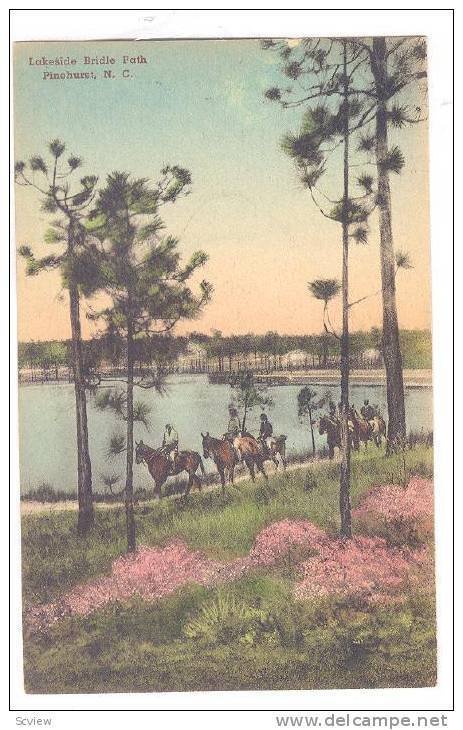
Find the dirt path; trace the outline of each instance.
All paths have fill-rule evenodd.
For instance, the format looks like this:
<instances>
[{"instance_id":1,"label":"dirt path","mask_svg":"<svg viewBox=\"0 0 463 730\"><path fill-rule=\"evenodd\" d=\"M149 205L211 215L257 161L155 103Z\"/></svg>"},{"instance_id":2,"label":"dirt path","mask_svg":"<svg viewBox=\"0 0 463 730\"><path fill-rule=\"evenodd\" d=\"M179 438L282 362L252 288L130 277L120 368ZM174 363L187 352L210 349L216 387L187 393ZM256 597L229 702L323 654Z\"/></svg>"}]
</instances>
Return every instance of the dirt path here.
<instances>
[{"instance_id":1,"label":"dirt path","mask_svg":"<svg viewBox=\"0 0 463 730\"><path fill-rule=\"evenodd\" d=\"M41 502L29 500L23 500L20 504L21 515L39 514L44 512L75 511L79 508L77 500L71 500L52 502ZM299 469L311 466L316 470L320 466L327 463L328 459L326 458L294 463L287 466L285 472L280 468L277 470L267 471L268 476L271 477L278 473L280 474L297 471ZM122 506L123 502L119 501L117 502L99 502L95 503L95 509L111 509ZM202 492L209 492L220 488L220 483L203 486ZM249 474L244 474L235 478L235 484L250 480ZM181 495L177 494L164 497L162 499L178 499ZM157 502L157 500L145 500L143 503L149 505ZM332 462L338 461L337 456ZM258 474L257 477L261 479L261 475ZM231 486L227 484L227 488Z\"/></svg>"}]
</instances>

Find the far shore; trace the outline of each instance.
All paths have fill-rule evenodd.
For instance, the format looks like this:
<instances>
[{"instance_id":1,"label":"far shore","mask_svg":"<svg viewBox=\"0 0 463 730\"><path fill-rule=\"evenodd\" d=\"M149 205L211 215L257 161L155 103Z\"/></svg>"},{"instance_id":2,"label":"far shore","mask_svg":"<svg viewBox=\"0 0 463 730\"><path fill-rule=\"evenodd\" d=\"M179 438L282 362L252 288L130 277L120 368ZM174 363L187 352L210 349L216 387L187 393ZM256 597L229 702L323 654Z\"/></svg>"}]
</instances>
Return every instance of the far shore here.
<instances>
[{"instance_id":1,"label":"far shore","mask_svg":"<svg viewBox=\"0 0 463 730\"><path fill-rule=\"evenodd\" d=\"M340 378L339 369L308 369L306 370L278 370L267 373L258 371L254 371L255 378L261 382L266 382L270 385L303 385L310 384L322 386L327 385L333 385L339 383ZM350 371L350 381L352 386L381 386L386 384L386 373L384 369L356 369ZM432 369L403 369L404 384L408 388L432 388ZM27 381L19 382L19 386L40 385L68 385L73 383L66 378L64 379ZM227 370L221 373L191 372L171 373L169 377L175 375L187 375L191 376L200 375L205 376L210 375L227 383L230 374ZM102 384L106 381L102 372Z\"/></svg>"},{"instance_id":2,"label":"far shore","mask_svg":"<svg viewBox=\"0 0 463 730\"><path fill-rule=\"evenodd\" d=\"M273 381L285 381L280 384L302 385L306 384L331 385L339 382L340 376L338 370L325 370L288 371L265 374L257 373L259 379ZM386 371L381 369L350 370L350 381L352 385L365 386L386 385ZM432 371L429 369L404 369L403 374L405 385L410 388L432 387Z\"/></svg>"}]
</instances>

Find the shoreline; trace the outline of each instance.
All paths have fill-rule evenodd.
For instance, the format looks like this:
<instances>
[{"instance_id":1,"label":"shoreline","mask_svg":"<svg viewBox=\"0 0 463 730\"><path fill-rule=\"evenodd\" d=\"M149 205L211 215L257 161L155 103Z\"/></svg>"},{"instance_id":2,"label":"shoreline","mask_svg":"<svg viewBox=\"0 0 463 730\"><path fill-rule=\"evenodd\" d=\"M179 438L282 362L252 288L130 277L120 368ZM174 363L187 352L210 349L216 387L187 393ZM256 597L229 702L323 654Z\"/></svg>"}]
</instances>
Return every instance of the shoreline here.
<instances>
[{"instance_id":1,"label":"shoreline","mask_svg":"<svg viewBox=\"0 0 463 730\"><path fill-rule=\"evenodd\" d=\"M339 383L340 375L337 369L308 369L310 370L284 371L276 371L269 373L253 372L257 381L273 386L298 385L304 385L309 384L321 386L327 386ZM386 372L382 369L350 370L350 384L355 387L371 387L386 386ZM432 388L432 369L403 369L404 386L408 388ZM218 378L223 381L216 384L228 384L230 373L226 371L222 373L172 373L167 377L185 376L193 377L198 376ZM55 386L62 385L70 385L74 383L64 380L54 380L18 382L18 388L30 386L51 385ZM106 382L103 376L101 384Z\"/></svg>"},{"instance_id":2,"label":"shoreline","mask_svg":"<svg viewBox=\"0 0 463 730\"><path fill-rule=\"evenodd\" d=\"M53 512L70 511L78 511L78 501L72 499L53 502L41 502L34 500L24 500L20 499L20 517L51 511ZM301 468L307 468L310 464L316 470L318 467L329 462L328 456L324 458L308 459L304 461L288 464L285 470L279 469L267 474L272 477L278 472L281 474L296 471ZM94 502L94 509L113 509L119 507L124 507L124 500L119 501L107 502ZM220 483L217 476L217 482L203 486L201 492L204 493L220 489ZM246 472L235 477L234 483L240 483L251 479ZM156 504L159 500L153 496L152 498L144 500L138 503L143 505ZM182 494L171 494L162 496L162 500L169 499L178 499L182 497ZM338 453L330 463L338 463L340 459ZM260 474L256 474L256 479L260 478ZM227 483L227 487L234 486ZM195 490L192 494L198 493Z\"/></svg>"},{"instance_id":3,"label":"shoreline","mask_svg":"<svg viewBox=\"0 0 463 730\"><path fill-rule=\"evenodd\" d=\"M274 386L279 385L304 385L309 384L321 386L339 384L340 380L340 374L336 369L318 370L292 371L276 371L272 373L255 373L255 377L258 382L267 383ZM365 370L350 370L350 385L354 387L377 387L386 385L386 375L385 370L379 369ZM403 369L404 384L405 388L432 388L432 369ZM222 373L224 384L228 379L230 374Z\"/></svg>"}]
</instances>

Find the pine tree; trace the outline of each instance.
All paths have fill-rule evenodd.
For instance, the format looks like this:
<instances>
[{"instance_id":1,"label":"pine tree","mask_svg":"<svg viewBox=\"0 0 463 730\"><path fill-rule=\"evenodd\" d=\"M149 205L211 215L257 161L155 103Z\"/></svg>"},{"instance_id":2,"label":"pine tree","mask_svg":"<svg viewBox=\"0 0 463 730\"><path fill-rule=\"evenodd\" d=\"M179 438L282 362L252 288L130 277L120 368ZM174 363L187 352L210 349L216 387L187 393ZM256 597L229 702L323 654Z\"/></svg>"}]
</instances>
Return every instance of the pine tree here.
<instances>
[{"instance_id":1,"label":"pine tree","mask_svg":"<svg viewBox=\"0 0 463 730\"><path fill-rule=\"evenodd\" d=\"M365 157L364 162L375 166L377 173L377 204L379 213L381 289L383 312L382 352L386 370L388 413L388 447L393 447L395 441L402 441L406 433L405 406L402 361L396 300L396 277L401 253L394 252L389 174L400 174L405 163L403 153L397 145L389 146L388 129L392 127L398 130L423 120L423 103L421 97L426 93L426 41L421 37L379 38L372 39L354 38L345 39L351 49L356 49L349 64L349 75L352 82L349 97L362 106L362 112L358 115L350 133L361 131L356 151ZM309 104L318 97L322 89L334 96L340 92L337 83L338 66L329 62L330 53L339 41L335 39L302 39L298 45L290 46L284 42L269 40L263 42L263 46L278 53L286 76L296 82L289 88L272 87L266 91L267 98L289 108ZM373 178L365 173L362 177L367 186ZM360 226L357 239L362 243L363 231Z\"/></svg>"},{"instance_id":2,"label":"pine tree","mask_svg":"<svg viewBox=\"0 0 463 730\"><path fill-rule=\"evenodd\" d=\"M57 215L45 235L46 244L61 246L61 251L37 259L29 245L22 245L18 252L26 261L26 273L31 276L37 275L43 271L60 270L63 282L68 292L71 329L72 354L71 359L74 383L76 409L78 479L78 534L86 534L94 522L92 487L92 474L88 440L86 397L86 377L81 330L80 302L82 295L89 294L94 290L95 258L95 246L89 238L85 225L87 214L95 195L97 177L93 175L82 176L77 185L72 185L74 172L82 166L82 159L71 154L63 164L62 160L66 145L56 138L48 147L51 162L47 162L39 155L32 156L27 164L23 161L15 162L15 180L18 185L30 187L39 193L42 203L42 208L46 213Z\"/></svg>"},{"instance_id":3,"label":"pine tree","mask_svg":"<svg viewBox=\"0 0 463 730\"><path fill-rule=\"evenodd\" d=\"M105 322L108 330L119 333L125 340L126 362L125 392L107 398L107 407L117 407L126 424L125 444L120 442L111 444L113 452L126 451L125 499L128 551L136 550L136 536L133 494L134 421L146 419L147 412L134 403L134 387L162 391L164 371L158 368L148 369L138 377L133 373L138 341L146 341L172 331L179 320L197 318L212 295L212 286L206 281L202 281L196 296L187 284L197 270L205 264L208 257L203 251L196 252L186 264L182 264L178 249L179 241L171 235L160 235L164 225L159 215L161 207L189 193L191 179L189 171L177 166L168 166L163 169L161 178L156 185L151 185L147 179L133 178L126 172L114 172L108 176L105 187L100 191L92 216L94 233L101 240L100 261L100 286L109 295L111 302L109 306L92 314L93 319Z\"/></svg>"},{"instance_id":4,"label":"pine tree","mask_svg":"<svg viewBox=\"0 0 463 730\"><path fill-rule=\"evenodd\" d=\"M350 193L351 139L373 113L373 109L360 99L353 84L358 67L365 63L366 51L349 40L323 39L314 40L306 39L301 43L298 60L292 57L292 48L283 42L265 41L264 48L277 48L285 63L284 70L286 76L298 82L297 89L304 88L303 99L292 100L293 88L282 90L274 87L266 92L267 98L281 102L284 107L304 105L306 109L299 133L287 135L283 141L283 150L294 159L301 182L309 192L313 202L325 217L341 225L342 237L342 269L341 284L335 279L314 281L309 284L310 291L316 298L324 301L323 323L325 331L339 339L341 352L341 450L340 493L341 535L351 537L350 478L350 440L348 424L349 404L349 373L350 367L349 344L349 249L351 240L364 245L368 236L368 219L376 204L373 178L365 173L357 177L356 184L360 191L355 197ZM335 198L322 191L320 186L333 155L340 146L342 151L341 172L343 183L341 197ZM342 323L341 336L336 333L329 319L328 303L341 290L342 299Z\"/></svg>"}]
</instances>

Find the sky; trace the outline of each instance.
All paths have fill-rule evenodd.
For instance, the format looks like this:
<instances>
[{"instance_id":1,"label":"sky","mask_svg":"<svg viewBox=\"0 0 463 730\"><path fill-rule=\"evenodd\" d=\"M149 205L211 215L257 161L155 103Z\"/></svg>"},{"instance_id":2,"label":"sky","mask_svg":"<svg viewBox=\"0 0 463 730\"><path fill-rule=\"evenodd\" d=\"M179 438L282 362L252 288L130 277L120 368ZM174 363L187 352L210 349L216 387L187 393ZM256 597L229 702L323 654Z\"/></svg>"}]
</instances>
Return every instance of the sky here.
<instances>
[{"instance_id":1,"label":"sky","mask_svg":"<svg viewBox=\"0 0 463 730\"><path fill-rule=\"evenodd\" d=\"M302 110L285 110L263 98L266 88L283 83L278 61L272 52L261 50L258 40L212 41L130 41L17 43L14 54L14 126L16 159L27 159L34 154L46 155L48 141L61 138L69 152L83 158L82 174L97 174L102 182L110 171L123 170L155 181L164 164L178 164L192 171L192 195L163 210L168 232L180 238L180 249L185 258L198 248L206 251L210 258L200 275L214 284L214 297L198 321L181 324L177 332L222 330L223 334L274 331L299 334L321 331L321 304L310 297L306 283L312 279L341 277L340 225L324 219L298 181L292 161L280 150L283 135L298 128ZM391 135L391 144L399 143L407 162L401 176L392 175L392 215L395 247L409 253L414 269L398 272L397 297L401 328L429 328L431 319L428 201L427 123L423 123ZM57 271L26 278L24 261L17 259L19 340L65 339L71 335L67 302ZM373 295L351 310L351 329L365 329L381 325L379 246L376 215L372 215L368 246L351 246L350 300ZM16 186L16 245L29 244L39 256L50 252L50 245L42 243L48 220L34 189ZM62 73L67 70L94 72L96 79L43 79L43 73ZM43 58L76 57L76 66L53 66L34 63ZM117 59L114 65L82 63L85 56L99 60L109 56ZM91 335L94 326L84 317L89 305L83 301L83 336ZM123 56L146 58L147 63L123 63ZM332 320L340 322L339 301L332 306ZM114 73L111 79L102 77L108 68Z\"/></svg>"}]
</instances>

